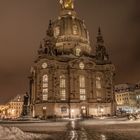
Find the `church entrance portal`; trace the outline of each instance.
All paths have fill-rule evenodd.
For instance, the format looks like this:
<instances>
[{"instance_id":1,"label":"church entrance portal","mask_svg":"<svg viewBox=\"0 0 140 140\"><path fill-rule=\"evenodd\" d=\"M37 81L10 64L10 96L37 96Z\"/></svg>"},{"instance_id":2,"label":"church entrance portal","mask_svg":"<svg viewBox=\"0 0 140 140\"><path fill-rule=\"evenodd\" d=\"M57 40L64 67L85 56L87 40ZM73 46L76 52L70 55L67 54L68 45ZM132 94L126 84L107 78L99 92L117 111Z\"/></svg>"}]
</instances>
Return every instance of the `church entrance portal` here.
<instances>
[{"instance_id":1,"label":"church entrance portal","mask_svg":"<svg viewBox=\"0 0 140 140\"><path fill-rule=\"evenodd\" d=\"M85 106L81 106L81 116L83 117L87 117L87 107Z\"/></svg>"}]
</instances>

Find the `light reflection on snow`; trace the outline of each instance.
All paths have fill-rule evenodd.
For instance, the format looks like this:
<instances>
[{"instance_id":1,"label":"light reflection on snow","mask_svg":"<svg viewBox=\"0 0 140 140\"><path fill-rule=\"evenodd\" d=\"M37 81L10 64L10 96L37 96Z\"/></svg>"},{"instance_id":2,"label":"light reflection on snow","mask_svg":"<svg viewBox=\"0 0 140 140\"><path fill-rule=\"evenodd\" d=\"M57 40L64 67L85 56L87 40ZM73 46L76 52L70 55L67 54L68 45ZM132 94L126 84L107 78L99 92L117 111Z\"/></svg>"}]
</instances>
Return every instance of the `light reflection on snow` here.
<instances>
[{"instance_id":1,"label":"light reflection on snow","mask_svg":"<svg viewBox=\"0 0 140 140\"><path fill-rule=\"evenodd\" d=\"M72 120L70 124L71 125L71 129L69 134L69 138L66 140L88 140L87 134L84 128L82 127L81 127L78 129L76 128L77 124L76 126L76 121L74 120Z\"/></svg>"},{"instance_id":2,"label":"light reflection on snow","mask_svg":"<svg viewBox=\"0 0 140 140\"><path fill-rule=\"evenodd\" d=\"M101 136L101 140L106 140L106 136L102 134Z\"/></svg>"},{"instance_id":3,"label":"light reflection on snow","mask_svg":"<svg viewBox=\"0 0 140 140\"><path fill-rule=\"evenodd\" d=\"M75 125L76 125L74 120L71 121L71 126L72 130L70 132L70 140L78 140L78 135L76 130L75 129Z\"/></svg>"},{"instance_id":4,"label":"light reflection on snow","mask_svg":"<svg viewBox=\"0 0 140 140\"><path fill-rule=\"evenodd\" d=\"M73 130L71 132L71 139L69 140L77 140L78 138L77 132Z\"/></svg>"},{"instance_id":5,"label":"light reflection on snow","mask_svg":"<svg viewBox=\"0 0 140 140\"><path fill-rule=\"evenodd\" d=\"M71 123L72 129L75 129L75 121L72 121Z\"/></svg>"},{"instance_id":6,"label":"light reflection on snow","mask_svg":"<svg viewBox=\"0 0 140 140\"><path fill-rule=\"evenodd\" d=\"M20 128L14 127L4 127L0 126L0 140L31 140L36 139L41 140L46 139L50 136L46 135L36 134L30 133L26 133L19 129Z\"/></svg>"}]
</instances>

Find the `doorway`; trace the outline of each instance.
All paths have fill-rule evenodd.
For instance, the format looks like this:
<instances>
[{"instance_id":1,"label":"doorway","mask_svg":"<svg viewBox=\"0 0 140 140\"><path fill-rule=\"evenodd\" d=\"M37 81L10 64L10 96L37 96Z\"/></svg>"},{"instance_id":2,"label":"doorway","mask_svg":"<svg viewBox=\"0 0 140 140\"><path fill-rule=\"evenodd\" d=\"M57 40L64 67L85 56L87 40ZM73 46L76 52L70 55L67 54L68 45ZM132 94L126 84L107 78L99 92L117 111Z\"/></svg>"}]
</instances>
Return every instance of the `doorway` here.
<instances>
[{"instance_id":1,"label":"doorway","mask_svg":"<svg viewBox=\"0 0 140 140\"><path fill-rule=\"evenodd\" d=\"M83 117L87 117L87 107L85 106L81 106L81 116Z\"/></svg>"}]
</instances>

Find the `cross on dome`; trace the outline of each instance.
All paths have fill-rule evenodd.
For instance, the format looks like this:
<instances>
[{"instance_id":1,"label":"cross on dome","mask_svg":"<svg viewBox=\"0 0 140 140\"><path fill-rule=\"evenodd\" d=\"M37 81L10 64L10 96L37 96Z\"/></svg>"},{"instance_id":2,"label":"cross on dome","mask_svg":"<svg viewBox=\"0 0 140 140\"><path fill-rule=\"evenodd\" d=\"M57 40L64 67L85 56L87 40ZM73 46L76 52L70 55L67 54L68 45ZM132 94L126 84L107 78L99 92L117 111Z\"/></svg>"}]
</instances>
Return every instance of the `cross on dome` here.
<instances>
[{"instance_id":1,"label":"cross on dome","mask_svg":"<svg viewBox=\"0 0 140 140\"><path fill-rule=\"evenodd\" d=\"M62 9L71 10L75 9L74 8L74 0L59 0L59 1L61 5Z\"/></svg>"}]
</instances>

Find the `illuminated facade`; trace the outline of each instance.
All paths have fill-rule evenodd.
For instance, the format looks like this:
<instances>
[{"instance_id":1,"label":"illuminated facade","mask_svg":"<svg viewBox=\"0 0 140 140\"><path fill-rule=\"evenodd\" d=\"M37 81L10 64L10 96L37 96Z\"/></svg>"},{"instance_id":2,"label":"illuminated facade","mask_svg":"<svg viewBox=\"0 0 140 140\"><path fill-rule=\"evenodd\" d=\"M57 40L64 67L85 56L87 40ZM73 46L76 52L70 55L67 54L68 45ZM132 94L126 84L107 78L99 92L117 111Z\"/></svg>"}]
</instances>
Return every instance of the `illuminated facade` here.
<instances>
[{"instance_id":1,"label":"illuminated facade","mask_svg":"<svg viewBox=\"0 0 140 140\"><path fill-rule=\"evenodd\" d=\"M136 105L139 110L140 108L140 82L138 82L135 87L136 100L136 104L138 105Z\"/></svg>"},{"instance_id":2,"label":"illuminated facade","mask_svg":"<svg viewBox=\"0 0 140 140\"><path fill-rule=\"evenodd\" d=\"M9 104L8 115L10 118L16 118L20 117L22 112L23 106L23 97L24 96L18 95L7 104Z\"/></svg>"},{"instance_id":3,"label":"illuminated facade","mask_svg":"<svg viewBox=\"0 0 140 140\"><path fill-rule=\"evenodd\" d=\"M22 95L18 95L13 99L9 101L9 102L4 105L0 105L0 117L1 119L12 118L16 118L20 117L22 112L23 106L23 96Z\"/></svg>"},{"instance_id":4,"label":"illuminated facade","mask_svg":"<svg viewBox=\"0 0 140 140\"><path fill-rule=\"evenodd\" d=\"M0 119L4 119L7 118L8 114L9 105L0 105Z\"/></svg>"},{"instance_id":5,"label":"illuminated facade","mask_svg":"<svg viewBox=\"0 0 140 140\"><path fill-rule=\"evenodd\" d=\"M95 116L106 115L113 115L115 111L115 100L113 90L114 80L114 73L115 69L113 64L110 61L105 47L103 37L99 28L96 44L91 47L89 37L89 33L83 20L79 19L74 9L74 5L73 0L60 0L61 8L60 14L57 20L50 22L46 35L46 36L40 45L38 52L38 57L35 62L31 69L30 84L30 95L31 111L33 116L48 117L52 116L65 117Z\"/></svg>"},{"instance_id":6,"label":"illuminated facade","mask_svg":"<svg viewBox=\"0 0 140 140\"><path fill-rule=\"evenodd\" d=\"M136 90L137 92L136 87L136 85L132 84L119 84L121 85L116 85L115 88L115 97L117 105L117 109L119 110L119 109L127 111L131 111L137 108L136 95Z\"/></svg>"}]
</instances>

